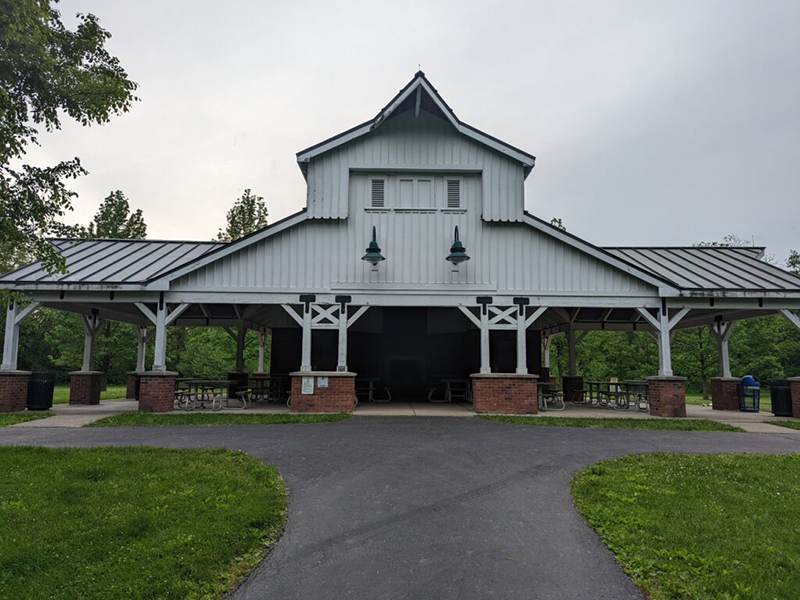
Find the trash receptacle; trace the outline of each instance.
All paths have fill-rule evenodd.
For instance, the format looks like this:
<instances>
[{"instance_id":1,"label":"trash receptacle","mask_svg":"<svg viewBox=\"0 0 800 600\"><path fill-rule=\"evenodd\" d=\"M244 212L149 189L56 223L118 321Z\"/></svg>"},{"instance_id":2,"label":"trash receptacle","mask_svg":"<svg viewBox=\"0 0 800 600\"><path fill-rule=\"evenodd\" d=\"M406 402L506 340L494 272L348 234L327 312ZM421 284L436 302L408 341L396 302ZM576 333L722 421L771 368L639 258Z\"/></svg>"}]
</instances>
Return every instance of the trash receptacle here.
<instances>
[{"instance_id":1,"label":"trash receptacle","mask_svg":"<svg viewBox=\"0 0 800 600\"><path fill-rule=\"evenodd\" d=\"M792 405L790 383L786 380L777 380L770 382L771 401L772 405L772 411L775 416L781 416L792 417Z\"/></svg>"},{"instance_id":2,"label":"trash receptacle","mask_svg":"<svg viewBox=\"0 0 800 600\"><path fill-rule=\"evenodd\" d=\"M760 408L760 384L750 375L746 375L738 385L740 411L745 412L759 412Z\"/></svg>"},{"instance_id":3,"label":"trash receptacle","mask_svg":"<svg viewBox=\"0 0 800 600\"><path fill-rule=\"evenodd\" d=\"M32 373L29 378L28 385L27 400L26 405L27 409L32 411L39 410L48 410L53 406L54 386L54 374L50 373Z\"/></svg>"}]
</instances>

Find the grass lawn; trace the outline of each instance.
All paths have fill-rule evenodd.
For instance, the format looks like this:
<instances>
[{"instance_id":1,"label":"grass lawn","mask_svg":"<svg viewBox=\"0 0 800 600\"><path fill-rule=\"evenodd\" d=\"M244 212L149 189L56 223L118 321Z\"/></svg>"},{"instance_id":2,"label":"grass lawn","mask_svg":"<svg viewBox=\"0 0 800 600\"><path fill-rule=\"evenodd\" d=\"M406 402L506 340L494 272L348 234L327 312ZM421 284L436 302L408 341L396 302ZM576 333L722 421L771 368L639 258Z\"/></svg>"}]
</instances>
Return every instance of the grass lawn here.
<instances>
[{"instance_id":1,"label":"grass lawn","mask_svg":"<svg viewBox=\"0 0 800 600\"><path fill-rule=\"evenodd\" d=\"M485 415L478 415L478 417L486 420L525 425L557 427L572 427L595 428L653 430L709 431L738 432L744 431L743 429L714 421L695 419L667 419L663 418L653 419L561 417Z\"/></svg>"},{"instance_id":2,"label":"grass lawn","mask_svg":"<svg viewBox=\"0 0 800 600\"><path fill-rule=\"evenodd\" d=\"M54 449L17 447L0 449L0 589L2 600L147 600L221 599L245 573L251 570L277 540L285 519L287 501L285 484L274 469L245 454L222 450L179 450L139 448Z\"/></svg>"},{"instance_id":3,"label":"grass lawn","mask_svg":"<svg viewBox=\"0 0 800 600\"><path fill-rule=\"evenodd\" d=\"M793 429L800 430L800 420L784 421L780 421L776 420L774 421L767 421L767 423L784 427Z\"/></svg>"},{"instance_id":4,"label":"grass lawn","mask_svg":"<svg viewBox=\"0 0 800 600\"><path fill-rule=\"evenodd\" d=\"M762 388L760 398L760 412L772 412L772 408L770 390L767 388ZM686 393L686 403L693 405L711 405L711 398L705 401L702 397L702 394L694 394Z\"/></svg>"},{"instance_id":5,"label":"grass lawn","mask_svg":"<svg viewBox=\"0 0 800 600\"><path fill-rule=\"evenodd\" d=\"M661 455L631 456L594 465L578 473L572 481L572 494L578 510L596 530L633 581L653 600L767 600L797 598L800 587L800 501L800 455L778 456L738 455L697 456Z\"/></svg>"},{"instance_id":6,"label":"grass lawn","mask_svg":"<svg viewBox=\"0 0 800 600\"><path fill-rule=\"evenodd\" d=\"M35 412L16 413L6 414L0 414L0 427L4 427L24 422L50 417L53 413L46 411Z\"/></svg>"},{"instance_id":7,"label":"grass lawn","mask_svg":"<svg viewBox=\"0 0 800 600\"><path fill-rule=\"evenodd\" d=\"M118 399L123 399L126 397L127 389L125 385L108 385L106 390L101 393L101 400ZM70 389L68 384L57 384L54 389L54 404L64 404L69 402L69 391Z\"/></svg>"},{"instance_id":8,"label":"grass lawn","mask_svg":"<svg viewBox=\"0 0 800 600\"><path fill-rule=\"evenodd\" d=\"M128 412L118 414L101 419L85 426L90 427L170 426L208 426L231 425L254 425L333 422L347 419L352 416L346 413L328 414L255 414L205 413L159 414L140 412Z\"/></svg>"}]
</instances>

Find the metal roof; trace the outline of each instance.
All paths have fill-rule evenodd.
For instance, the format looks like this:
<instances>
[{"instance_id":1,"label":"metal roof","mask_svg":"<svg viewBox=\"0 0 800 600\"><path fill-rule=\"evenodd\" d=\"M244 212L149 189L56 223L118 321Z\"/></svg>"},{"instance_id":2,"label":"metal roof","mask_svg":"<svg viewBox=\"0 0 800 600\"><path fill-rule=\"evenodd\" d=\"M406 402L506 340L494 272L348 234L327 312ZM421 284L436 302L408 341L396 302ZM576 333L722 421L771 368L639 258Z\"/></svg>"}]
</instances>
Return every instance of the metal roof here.
<instances>
[{"instance_id":1,"label":"metal roof","mask_svg":"<svg viewBox=\"0 0 800 600\"><path fill-rule=\"evenodd\" d=\"M51 275L37 262L4 275L0 275L0 282L42 284L138 284L169 270L193 261L209 252L227 244L220 242L104 239L89 240L54 239L50 242L66 257L68 273Z\"/></svg>"},{"instance_id":2,"label":"metal roof","mask_svg":"<svg viewBox=\"0 0 800 600\"><path fill-rule=\"evenodd\" d=\"M800 278L778 267L761 260L764 248L728 247L606 247L605 250L618 258L671 282L677 287L685 290L766 291L800 291Z\"/></svg>"}]
</instances>

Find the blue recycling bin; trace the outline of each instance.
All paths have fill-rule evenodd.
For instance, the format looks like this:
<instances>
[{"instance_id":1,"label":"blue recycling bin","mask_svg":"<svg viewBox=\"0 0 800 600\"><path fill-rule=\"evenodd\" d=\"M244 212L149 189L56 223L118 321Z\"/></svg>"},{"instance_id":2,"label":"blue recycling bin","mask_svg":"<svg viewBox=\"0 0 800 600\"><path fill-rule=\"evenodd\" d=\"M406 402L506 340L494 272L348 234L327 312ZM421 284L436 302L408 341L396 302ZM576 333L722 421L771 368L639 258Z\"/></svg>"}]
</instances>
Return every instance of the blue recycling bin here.
<instances>
[{"instance_id":1,"label":"blue recycling bin","mask_svg":"<svg viewBox=\"0 0 800 600\"><path fill-rule=\"evenodd\" d=\"M746 375L738 385L739 406L741 412L759 412L760 408L760 384L750 375Z\"/></svg>"}]
</instances>

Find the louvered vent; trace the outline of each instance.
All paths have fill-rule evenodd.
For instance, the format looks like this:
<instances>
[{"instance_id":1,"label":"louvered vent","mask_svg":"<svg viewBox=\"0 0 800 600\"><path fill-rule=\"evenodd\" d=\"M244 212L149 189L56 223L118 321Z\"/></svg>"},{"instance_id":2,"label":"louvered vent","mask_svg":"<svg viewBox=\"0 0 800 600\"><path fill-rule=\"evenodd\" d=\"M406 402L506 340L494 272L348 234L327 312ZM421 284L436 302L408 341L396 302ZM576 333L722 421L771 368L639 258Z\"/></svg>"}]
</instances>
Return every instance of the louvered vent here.
<instances>
[{"instance_id":1,"label":"louvered vent","mask_svg":"<svg viewBox=\"0 0 800 600\"><path fill-rule=\"evenodd\" d=\"M371 207L376 208L385 208L385 179L371 179Z\"/></svg>"},{"instance_id":2,"label":"louvered vent","mask_svg":"<svg viewBox=\"0 0 800 600\"><path fill-rule=\"evenodd\" d=\"M456 209L461 208L460 195L460 180L447 180L447 208L452 209Z\"/></svg>"}]
</instances>

